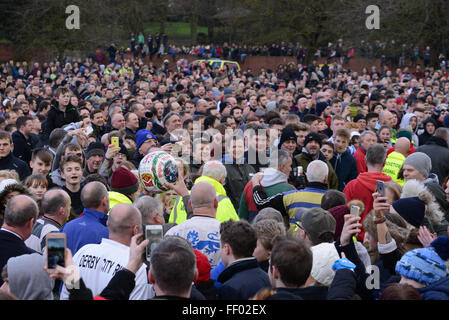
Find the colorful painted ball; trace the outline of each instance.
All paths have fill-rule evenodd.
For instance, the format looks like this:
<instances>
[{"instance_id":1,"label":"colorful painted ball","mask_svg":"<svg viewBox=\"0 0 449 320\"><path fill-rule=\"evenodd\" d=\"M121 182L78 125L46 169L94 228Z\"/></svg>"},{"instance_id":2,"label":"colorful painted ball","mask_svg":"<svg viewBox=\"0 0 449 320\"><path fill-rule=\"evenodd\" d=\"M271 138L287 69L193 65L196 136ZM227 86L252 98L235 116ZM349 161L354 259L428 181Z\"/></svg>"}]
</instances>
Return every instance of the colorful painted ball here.
<instances>
[{"instance_id":1,"label":"colorful painted ball","mask_svg":"<svg viewBox=\"0 0 449 320\"><path fill-rule=\"evenodd\" d=\"M138 171L140 182L147 191L152 192L162 192L170 190L163 185L167 183L176 183L178 179L178 164L173 156L163 151L156 151L148 154L141 160Z\"/></svg>"}]
</instances>

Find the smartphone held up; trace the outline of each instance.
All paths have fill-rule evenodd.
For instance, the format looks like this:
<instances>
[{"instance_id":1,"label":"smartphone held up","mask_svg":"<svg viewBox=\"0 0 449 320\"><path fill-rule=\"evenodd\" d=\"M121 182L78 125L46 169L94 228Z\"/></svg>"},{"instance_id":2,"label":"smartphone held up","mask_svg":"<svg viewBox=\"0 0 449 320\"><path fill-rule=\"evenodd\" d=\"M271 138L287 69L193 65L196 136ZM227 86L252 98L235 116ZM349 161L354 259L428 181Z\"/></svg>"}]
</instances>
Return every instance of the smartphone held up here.
<instances>
[{"instance_id":1,"label":"smartphone held up","mask_svg":"<svg viewBox=\"0 0 449 320\"><path fill-rule=\"evenodd\" d=\"M48 270L56 269L57 264L62 267L65 267L65 257L66 241L66 237L65 233L49 233L46 237L47 259L46 258L47 264L46 266Z\"/></svg>"},{"instance_id":2,"label":"smartphone held up","mask_svg":"<svg viewBox=\"0 0 449 320\"><path fill-rule=\"evenodd\" d=\"M149 239L149 243L146 249L146 261L150 261L152 251L162 239L163 237L163 230L162 225L146 225L145 228L145 239Z\"/></svg>"}]
</instances>

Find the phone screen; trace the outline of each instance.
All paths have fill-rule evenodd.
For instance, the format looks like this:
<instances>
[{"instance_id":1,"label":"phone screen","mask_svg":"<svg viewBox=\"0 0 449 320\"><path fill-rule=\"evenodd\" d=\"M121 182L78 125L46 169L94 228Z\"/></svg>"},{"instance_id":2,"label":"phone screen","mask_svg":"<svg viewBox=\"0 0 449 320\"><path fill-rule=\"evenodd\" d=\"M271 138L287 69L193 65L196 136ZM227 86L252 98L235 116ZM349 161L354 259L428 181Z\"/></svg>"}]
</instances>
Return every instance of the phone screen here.
<instances>
[{"instance_id":1,"label":"phone screen","mask_svg":"<svg viewBox=\"0 0 449 320\"><path fill-rule=\"evenodd\" d=\"M59 266L65 267L65 239L63 238L51 238L47 239L48 243L47 248L47 258L48 268L51 269L55 269L57 265L61 265Z\"/></svg>"},{"instance_id":2,"label":"phone screen","mask_svg":"<svg viewBox=\"0 0 449 320\"><path fill-rule=\"evenodd\" d=\"M112 137L111 140L111 144L116 147L119 147L119 138L117 137Z\"/></svg>"},{"instance_id":3,"label":"phone screen","mask_svg":"<svg viewBox=\"0 0 449 320\"><path fill-rule=\"evenodd\" d=\"M384 182L382 181L376 181L377 185L377 192L383 197L385 197L386 196Z\"/></svg>"},{"instance_id":4,"label":"phone screen","mask_svg":"<svg viewBox=\"0 0 449 320\"><path fill-rule=\"evenodd\" d=\"M351 117L355 117L357 114L357 107L351 106L349 106L348 109L351 110L351 113L349 113L350 118Z\"/></svg>"},{"instance_id":5,"label":"phone screen","mask_svg":"<svg viewBox=\"0 0 449 320\"><path fill-rule=\"evenodd\" d=\"M360 207L353 205L351 207L350 214L352 215L359 216L360 214Z\"/></svg>"},{"instance_id":6,"label":"phone screen","mask_svg":"<svg viewBox=\"0 0 449 320\"><path fill-rule=\"evenodd\" d=\"M156 246L162 239L163 235L163 231L162 226L147 226L145 230L145 239L149 239L149 243L147 247L146 248L146 257L147 261L150 261L151 253L152 251Z\"/></svg>"}]
</instances>

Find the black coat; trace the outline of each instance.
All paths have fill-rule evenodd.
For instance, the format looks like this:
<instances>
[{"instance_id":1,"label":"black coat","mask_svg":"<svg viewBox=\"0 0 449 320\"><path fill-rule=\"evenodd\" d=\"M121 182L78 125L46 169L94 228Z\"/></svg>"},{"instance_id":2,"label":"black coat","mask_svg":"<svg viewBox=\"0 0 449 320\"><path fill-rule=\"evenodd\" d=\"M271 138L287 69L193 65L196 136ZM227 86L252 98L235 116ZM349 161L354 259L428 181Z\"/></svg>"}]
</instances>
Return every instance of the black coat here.
<instances>
[{"instance_id":1,"label":"black coat","mask_svg":"<svg viewBox=\"0 0 449 320\"><path fill-rule=\"evenodd\" d=\"M79 114L76 108L70 104L66 108L65 112L60 110L57 102L53 100L50 109L47 115L47 119L45 121L45 125L43 128L43 134L44 138L48 141L48 139L52 131L56 128L61 128L65 125L75 122L80 122Z\"/></svg>"},{"instance_id":2,"label":"black coat","mask_svg":"<svg viewBox=\"0 0 449 320\"><path fill-rule=\"evenodd\" d=\"M15 170L19 175L19 179L23 181L27 176L31 175L31 171L27 163L26 163L13 155L13 153L10 153L7 157L3 158L0 159L0 170Z\"/></svg>"},{"instance_id":3,"label":"black coat","mask_svg":"<svg viewBox=\"0 0 449 320\"><path fill-rule=\"evenodd\" d=\"M13 155L23 161L28 165L31 160L32 156L32 151L35 147L36 142L33 138L29 137L28 139L18 130L14 132L13 131L12 138L14 145Z\"/></svg>"},{"instance_id":4,"label":"black coat","mask_svg":"<svg viewBox=\"0 0 449 320\"><path fill-rule=\"evenodd\" d=\"M251 180L250 174L256 173L255 169L250 165L245 163L243 164L226 164L225 162L224 166L226 167L227 174L224 186L227 195L230 199L236 211L238 212L240 201L241 196L247 183Z\"/></svg>"},{"instance_id":5,"label":"black coat","mask_svg":"<svg viewBox=\"0 0 449 320\"><path fill-rule=\"evenodd\" d=\"M37 253L33 249L29 248L25 245L24 241L8 231L0 230L0 270L3 270L3 268L7 263L9 258L19 256L24 254L28 254ZM3 281L0 277L0 287L3 283Z\"/></svg>"},{"instance_id":6,"label":"black coat","mask_svg":"<svg viewBox=\"0 0 449 320\"><path fill-rule=\"evenodd\" d=\"M246 160L246 162L252 166L256 172L260 172L261 167L262 168L267 168L269 165L269 155L267 154L263 154L259 155L259 152L256 151L252 149L248 149L250 150L245 151L244 156ZM251 157L248 156L251 155Z\"/></svg>"},{"instance_id":7,"label":"black coat","mask_svg":"<svg viewBox=\"0 0 449 320\"><path fill-rule=\"evenodd\" d=\"M322 286L311 286L303 288L279 288L273 289L277 292L266 300L352 300L354 296L357 281L355 272L347 269L337 270L330 287Z\"/></svg>"},{"instance_id":8,"label":"black coat","mask_svg":"<svg viewBox=\"0 0 449 320\"><path fill-rule=\"evenodd\" d=\"M204 297L207 300L216 300L217 296L217 292L215 286L215 281L211 279L205 282L195 284L192 288L196 288Z\"/></svg>"},{"instance_id":9,"label":"black coat","mask_svg":"<svg viewBox=\"0 0 449 320\"><path fill-rule=\"evenodd\" d=\"M264 288L270 287L270 281L268 275L259 266L256 259L252 257L252 259L240 261L230 265L218 277L217 281L223 284L219 290L218 297L219 300L247 300L251 298L260 290Z\"/></svg>"}]
</instances>

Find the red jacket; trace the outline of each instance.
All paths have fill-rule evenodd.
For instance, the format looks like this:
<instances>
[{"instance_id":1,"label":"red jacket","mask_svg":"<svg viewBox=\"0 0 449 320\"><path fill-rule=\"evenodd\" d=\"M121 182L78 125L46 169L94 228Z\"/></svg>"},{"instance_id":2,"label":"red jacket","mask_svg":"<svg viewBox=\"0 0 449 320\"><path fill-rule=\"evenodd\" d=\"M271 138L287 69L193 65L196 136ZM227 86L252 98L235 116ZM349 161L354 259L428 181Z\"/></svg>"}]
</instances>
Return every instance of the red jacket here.
<instances>
[{"instance_id":1,"label":"red jacket","mask_svg":"<svg viewBox=\"0 0 449 320\"><path fill-rule=\"evenodd\" d=\"M366 153L364 149L360 146L353 155L356 160L358 171L359 174L366 172L367 172L367 168L366 161L365 156L366 158Z\"/></svg>"},{"instance_id":2,"label":"red jacket","mask_svg":"<svg viewBox=\"0 0 449 320\"><path fill-rule=\"evenodd\" d=\"M354 199L360 200L365 204L365 209L362 213L360 223L362 223L365 217L373 208L373 202L372 193L374 193L377 188L376 180L380 180L385 182L393 180L391 177L383 173L374 173L366 172L361 174L355 179L349 182L346 186L343 192L346 196L348 202ZM365 231L362 227L362 230L357 237L358 241L363 241Z\"/></svg>"}]
</instances>

